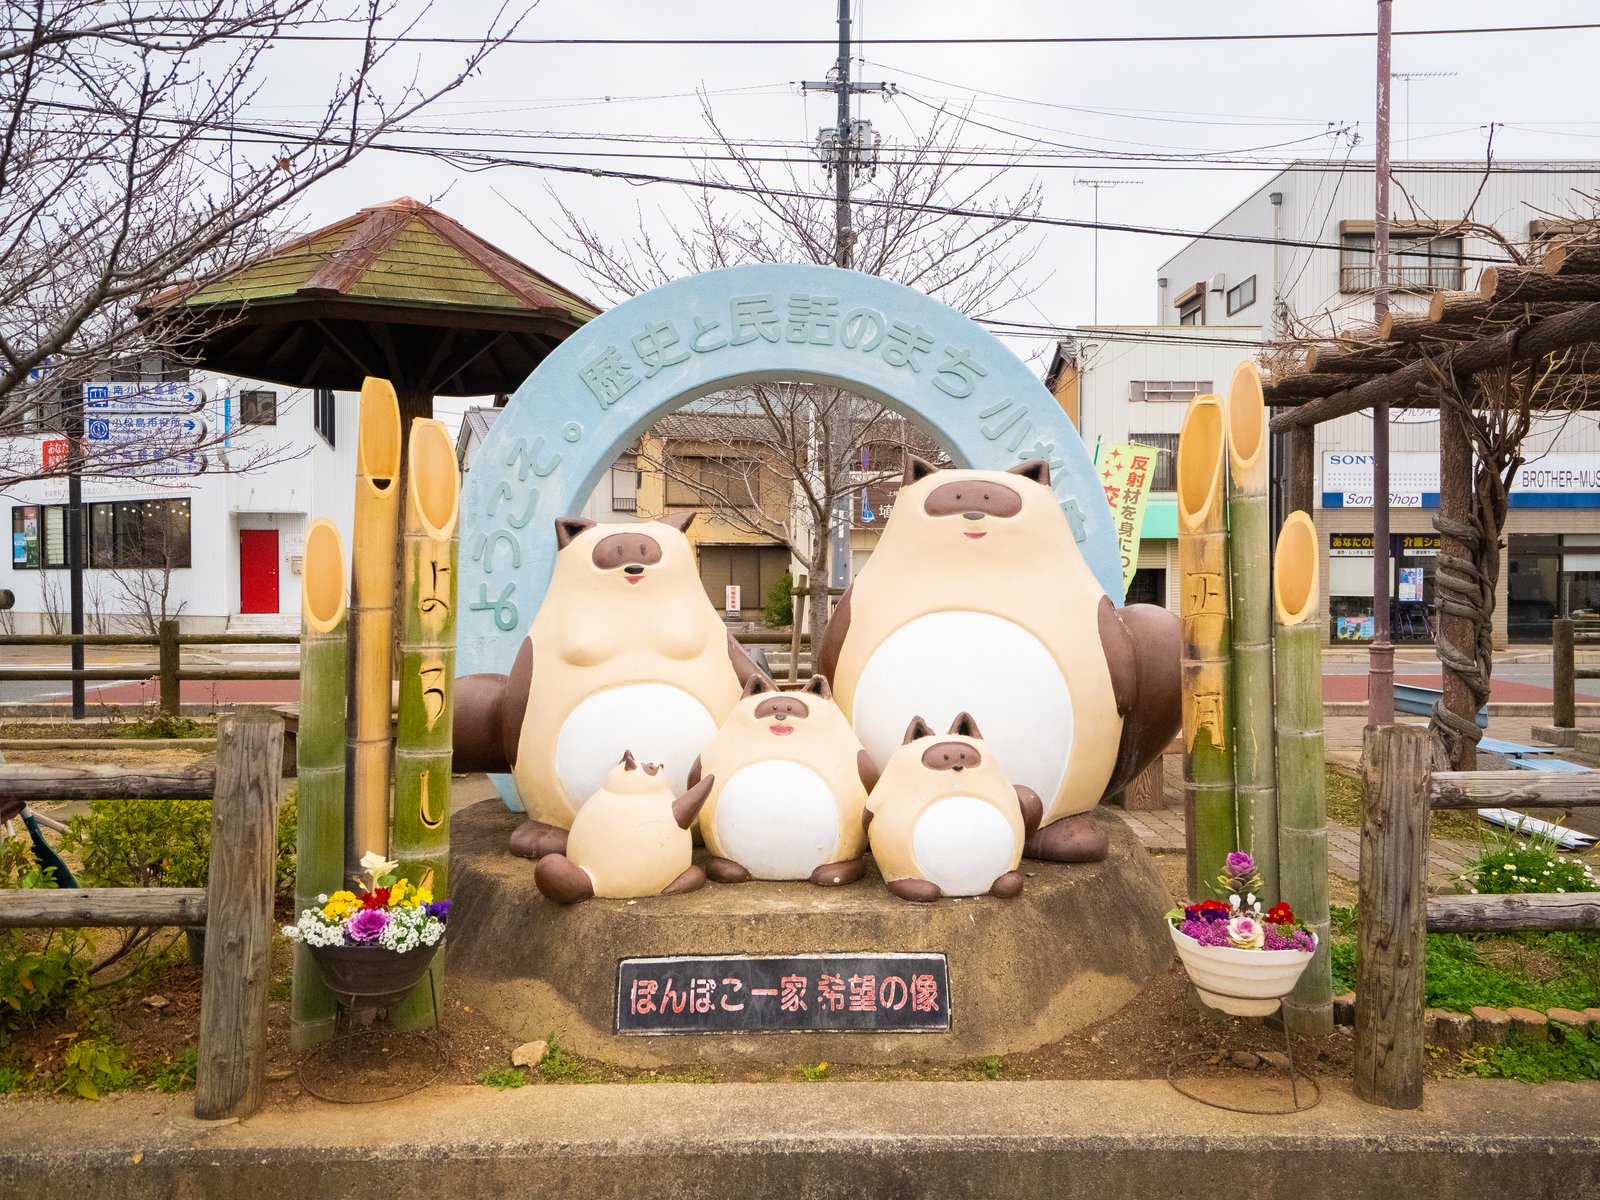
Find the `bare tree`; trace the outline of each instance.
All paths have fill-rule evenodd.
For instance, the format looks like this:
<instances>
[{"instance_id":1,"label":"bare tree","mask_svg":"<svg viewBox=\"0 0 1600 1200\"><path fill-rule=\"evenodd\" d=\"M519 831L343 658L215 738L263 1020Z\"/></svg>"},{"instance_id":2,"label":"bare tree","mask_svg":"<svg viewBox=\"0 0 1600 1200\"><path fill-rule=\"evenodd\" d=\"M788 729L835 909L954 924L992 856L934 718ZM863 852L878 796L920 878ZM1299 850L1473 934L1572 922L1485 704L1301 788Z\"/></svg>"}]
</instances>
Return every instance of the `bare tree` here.
<instances>
[{"instance_id":1,"label":"bare tree","mask_svg":"<svg viewBox=\"0 0 1600 1200\"><path fill-rule=\"evenodd\" d=\"M174 570L191 566L191 534L188 512L166 505L142 505L138 525L114 551L109 575L125 619L136 632L158 636L163 621L179 619L187 602L172 603Z\"/></svg>"},{"instance_id":2,"label":"bare tree","mask_svg":"<svg viewBox=\"0 0 1600 1200\"><path fill-rule=\"evenodd\" d=\"M1037 214L1042 197L1038 183L1009 199L998 192L1005 169L976 168L957 143L963 117L940 111L925 132L906 145L889 148L854 212L851 266L918 289L973 318L991 315L1030 290L1024 272L1038 250L1038 239L1021 219ZM613 243L559 199L565 228L548 243L579 265L596 289L615 301L687 275L752 262L834 263L834 197L794 167L755 162L724 132L707 106L704 117L731 163L726 168L711 162L696 167L706 187L685 189L691 218L672 220L666 237L656 234L644 212L632 237ZM812 580L809 614L813 637L819 637L827 621L828 531L830 515L863 489L881 485L884 474L857 468L863 452L887 440L905 442L907 423L881 405L836 389L774 381L712 403L764 424L761 437L742 427L738 441L765 447L758 459L775 484L794 495L794 503L781 533L761 507L740 503L737 486L703 488L719 515L785 543ZM983 210L984 216L948 216L946 209ZM729 456L749 455L748 449L729 444ZM670 460L655 465L672 476Z\"/></svg>"},{"instance_id":3,"label":"bare tree","mask_svg":"<svg viewBox=\"0 0 1600 1200\"><path fill-rule=\"evenodd\" d=\"M406 60L403 38L429 6L421 0L4 0L5 25L0 34L0 375L0 487L78 467L86 474L126 474L124 457L101 457L85 442L82 463L43 465L29 434L74 432L82 418L82 386L128 358L171 359L191 328L140 306L140 300L180 279L197 288L222 278L265 250L284 231L291 202L432 101L462 85L522 19L498 8L469 48L445 67ZM311 109L291 134L252 123L247 112L273 72L305 71L297 100ZM314 62L288 60L290 38L308 33L333 36ZM142 459L158 461L192 453L206 441L154 441ZM337 71L326 69L327 54L339 55Z\"/></svg>"}]
</instances>

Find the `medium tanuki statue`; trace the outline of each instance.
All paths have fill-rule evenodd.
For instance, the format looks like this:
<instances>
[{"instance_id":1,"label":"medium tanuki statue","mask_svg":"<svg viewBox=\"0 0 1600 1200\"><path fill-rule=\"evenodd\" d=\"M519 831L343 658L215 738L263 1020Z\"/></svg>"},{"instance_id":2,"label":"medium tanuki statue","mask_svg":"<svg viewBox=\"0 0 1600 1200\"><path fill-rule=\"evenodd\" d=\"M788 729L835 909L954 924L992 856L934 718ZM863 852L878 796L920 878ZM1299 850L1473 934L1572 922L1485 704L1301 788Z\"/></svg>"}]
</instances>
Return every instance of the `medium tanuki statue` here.
<instances>
[{"instance_id":1,"label":"medium tanuki statue","mask_svg":"<svg viewBox=\"0 0 1600 1200\"><path fill-rule=\"evenodd\" d=\"M828 682L818 674L799 692L781 693L769 677L758 674L746 682L743 696L690 773L691 784L703 769L718 779L700 816L700 828L712 859L706 870L713 880L730 883L748 880L808 880L823 887L853 882L864 873L861 855L867 842L860 817L876 772L843 714L832 701Z\"/></svg>"},{"instance_id":2,"label":"medium tanuki statue","mask_svg":"<svg viewBox=\"0 0 1600 1200\"><path fill-rule=\"evenodd\" d=\"M690 828L715 780L710 775L683 795L675 797L659 764L641 763L626 752L601 789L588 798L575 817L564 853L548 853L535 866L535 884L546 897L564 905L593 897L628 898L693 891L705 884L704 870L690 864L693 848Z\"/></svg>"},{"instance_id":3,"label":"medium tanuki statue","mask_svg":"<svg viewBox=\"0 0 1600 1200\"><path fill-rule=\"evenodd\" d=\"M1043 802L1042 822L1026 843L1028 856L1059 861L1095 861L1107 853L1108 837L1089 811L1106 795L1120 790L1160 753L1180 727L1180 628L1177 616L1153 605L1114 606L1088 567L1050 484L1048 464L1032 461L1007 472L940 469L909 455L904 480L878 545L826 628L818 662L871 758L884 768L911 718L919 714L939 725L969 711L986 732L988 748L1011 780L1036 792Z\"/></svg>"},{"instance_id":4,"label":"medium tanuki statue","mask_svg":"<svg viewBox=\"0 0 1600 1200\"><path fill-rule=\"evenodd\" d=\"M532 858L566 847L566 833L587 798L600 790L625 749L644 761L661 764L665 783L676 795L686 791L689 768L738 699L743 678L756 671L707 599L685 530L693 513L632 525L599 525L586 519L564 518L555 522L559 550L549 589L508 675L469 675L457 680L453 770L511 772L529 818L511 836L511 851Z\"/></svg>"},{"instance_id":5,"label":"medium tanuki statue","mask_svg":"<svg viewBox=\"0 0 1600 1200\"><path fill-rule=\"evenodd\" d=\"M919 717L914 718L869 798L865 818L873 856L891 893L904 899L922 902L988 893L1008 899L1021 893L1024 880L1018 868L1026 836L1036 828L1042 806L1038 797L1026 787L1011 784L970 715L962 712L942 739Z\"/></svg>"}]
</instances>

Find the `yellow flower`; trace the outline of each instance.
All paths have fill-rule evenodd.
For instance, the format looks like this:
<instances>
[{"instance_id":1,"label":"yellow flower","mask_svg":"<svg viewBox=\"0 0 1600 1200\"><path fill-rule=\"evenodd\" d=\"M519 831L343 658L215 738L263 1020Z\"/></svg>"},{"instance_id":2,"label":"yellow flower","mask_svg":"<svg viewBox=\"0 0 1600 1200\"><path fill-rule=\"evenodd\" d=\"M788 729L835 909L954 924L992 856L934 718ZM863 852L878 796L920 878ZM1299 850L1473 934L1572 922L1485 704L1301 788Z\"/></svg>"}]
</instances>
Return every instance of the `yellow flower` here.
<instances>
[{"instance_id":1,"label":"yellow flower","mask_svg":"<svg viewBox=\"0 0 1600 1200\"><path fill-rule=\"evenodd\" d=\"M430 889L424 887L417 889L414 898L413 903L418 906L430 904L433 902L433 895Z\"/></svg>"},{"instance_id":2,"label":"yellow flower","mask_svg":"<svg viewBox=\"0 0 1600 1200\"><path fill-rule=\"evenodd\" d=\"M410 885L408 880L401 878L390 888L389 907L398 907L403 903L407 890Z\"/></svg>"},{"instance_id":3,"label":"yellow flower","mask_svg":"<svg viewBox=\"0 0 1600 1200\"><path fill-rule=\"evenodd\" d=\"M323 909L323 915L332 920L341 920L359 910L360 904L354 894L348 891L339 891L331 895Z\"/></svg>"}]
</instances>

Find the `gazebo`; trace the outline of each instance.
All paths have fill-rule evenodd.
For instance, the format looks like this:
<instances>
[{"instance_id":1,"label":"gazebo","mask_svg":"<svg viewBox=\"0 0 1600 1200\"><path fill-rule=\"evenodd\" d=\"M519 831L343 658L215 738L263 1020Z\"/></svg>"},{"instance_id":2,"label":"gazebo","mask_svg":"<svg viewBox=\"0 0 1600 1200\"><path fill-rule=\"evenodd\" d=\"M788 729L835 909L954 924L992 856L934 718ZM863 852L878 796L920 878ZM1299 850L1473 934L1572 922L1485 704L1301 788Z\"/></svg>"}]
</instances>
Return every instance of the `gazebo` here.
<instances>
[{"instance_id":1,"label":"gazebo","mask_svg":"<svg viewBox=\"0 0 1600 1200\"><path fill-rule=\"evenodd\" d=\"M480 238L453 219L415 199L403 198L371 207L294 240L219 281L198 287L180 284L146 301L147 310L171 310L185 350L201 367L295 387L357 390L367 375L389 378L398 394L403 422L431 415L434 395L487 395L514 391L553 348L600 311L593 304Z\"/></svg>"}]
</instances>

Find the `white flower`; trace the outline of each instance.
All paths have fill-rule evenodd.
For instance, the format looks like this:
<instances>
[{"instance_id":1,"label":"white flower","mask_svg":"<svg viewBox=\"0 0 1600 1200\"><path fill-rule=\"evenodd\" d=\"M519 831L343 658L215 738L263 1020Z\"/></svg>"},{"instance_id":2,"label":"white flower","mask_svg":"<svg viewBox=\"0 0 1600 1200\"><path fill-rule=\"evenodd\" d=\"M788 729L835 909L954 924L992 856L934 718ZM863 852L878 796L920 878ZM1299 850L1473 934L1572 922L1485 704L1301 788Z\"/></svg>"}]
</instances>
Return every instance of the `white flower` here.
<instances>
[{"instance_id":1,"label":"white flower","mask_svg":"<svg viewBox=\"0 0 1600 1200\"><path fill-rule=\"evenodd\" d=\"M361 867L375 877L385 874L395 869L399 864L395 861L388 861L375 851L368 851L360 860Z\"/></svg>"}]
</instances>

